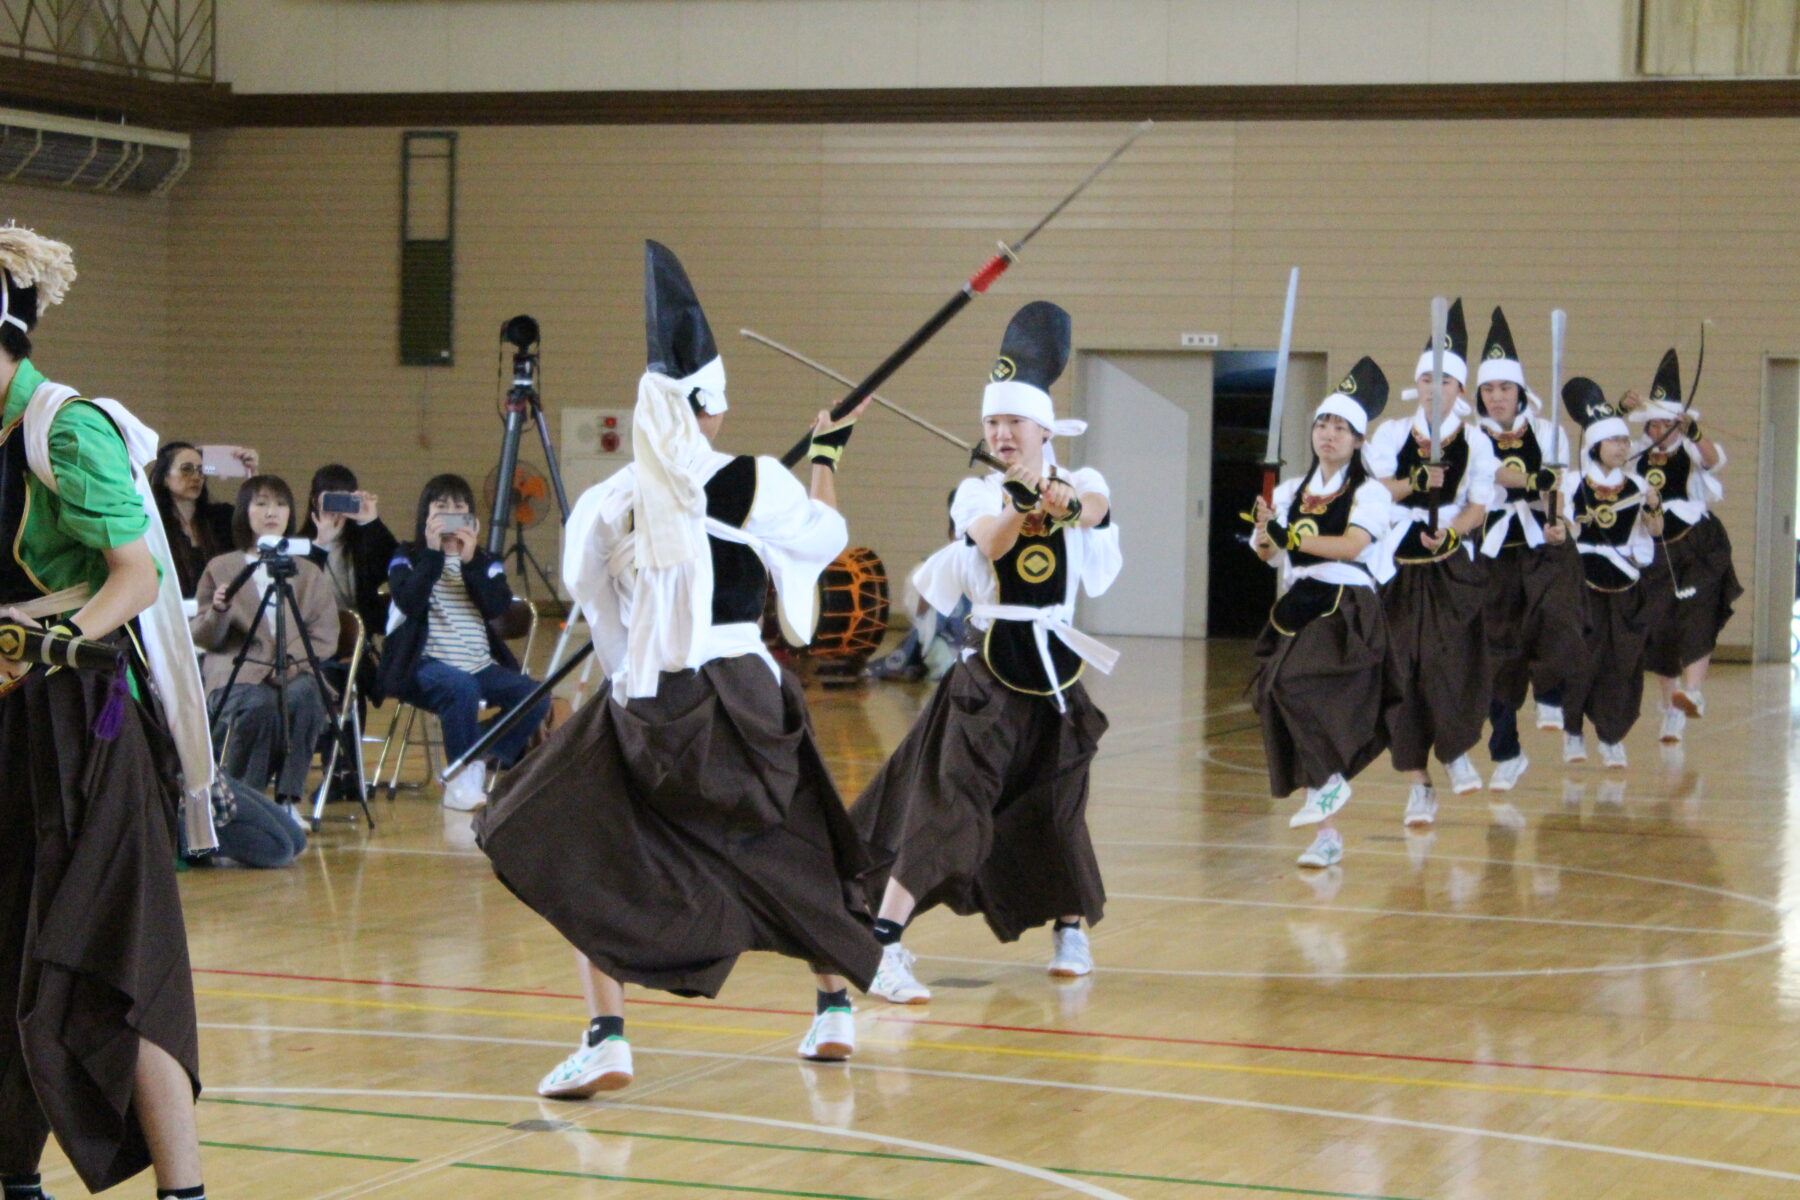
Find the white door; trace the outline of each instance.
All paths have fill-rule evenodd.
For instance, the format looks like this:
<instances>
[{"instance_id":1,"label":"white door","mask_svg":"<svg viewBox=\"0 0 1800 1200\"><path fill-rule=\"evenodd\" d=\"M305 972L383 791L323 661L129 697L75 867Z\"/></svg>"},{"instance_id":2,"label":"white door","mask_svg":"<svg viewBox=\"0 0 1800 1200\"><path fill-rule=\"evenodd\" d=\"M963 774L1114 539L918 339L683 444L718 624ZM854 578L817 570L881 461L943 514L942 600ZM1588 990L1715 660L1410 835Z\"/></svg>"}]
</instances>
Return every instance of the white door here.
<instances>
[{"instance_id":1,"label":"white door","mask_svg":"<svg viewBox=\"0 0 1800 1200\"><path fill-rule=\"evenodd\" d=\"M1100 470L1109 483L1120 532L1124 566L1119 579L1104 597L1082 599L1078 618L1082 627L1098 635L1205 636L1206 584L1206 513L1201 499L1210 493L1211 356L1180 354L1084 352L1077 407L1091 424L1086 436L1076 440L1080 462Z\"/></svg>"}]
</instances>

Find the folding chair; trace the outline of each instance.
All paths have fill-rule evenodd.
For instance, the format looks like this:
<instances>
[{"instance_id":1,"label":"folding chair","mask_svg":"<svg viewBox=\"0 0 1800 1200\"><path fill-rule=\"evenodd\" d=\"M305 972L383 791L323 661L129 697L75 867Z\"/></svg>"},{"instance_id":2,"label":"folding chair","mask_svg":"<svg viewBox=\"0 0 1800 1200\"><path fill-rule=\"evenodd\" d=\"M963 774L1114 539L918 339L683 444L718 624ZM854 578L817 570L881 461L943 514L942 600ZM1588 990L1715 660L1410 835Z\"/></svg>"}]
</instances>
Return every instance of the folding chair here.
<instances>
[{"instance_id":1,"label":"folding chair","mask_svg":"<svg viewBox=\"0 0 1800 1200\"><path fill-rule=\"evenodd\" d=\"M422 715L427 722L419 729L419 744L424 754L427 779L435 779L437 771L434 747L441 751L441 737L429 728L434 716L402 701L396 708L373 777L375 787L384 787L391 799L399 788L423 788L423 783L399 783L399 777L407 750L413 742L413 728ZM503 642L525 641L524 651L518 656L522 669L527 669L537 634L539 619L535 606L529 601L515 596L504 614L489 621L489 629ZM395 756L393 766L385 786L380 782L391 750Z\"/></svg>"},{"instance_id":2,"label":"folding chair","mask_svg":"<svg viewBox=\"0 0 1800 1200\"><path fill-rule=\"evenodd\" d=\"M347 679L340 699L341 707L324 764L324 776L315 798L310 824L315 833L320 825L341 757L348 753L353 759L356 798L371 829L376 823L367 802L369 788L362 746L362 724L360 712L358 678L367 648L366 630L360 616L353 610L340 608L339 613L339 637L333 658L348 665Z\"/></svg>"}]
</instances>

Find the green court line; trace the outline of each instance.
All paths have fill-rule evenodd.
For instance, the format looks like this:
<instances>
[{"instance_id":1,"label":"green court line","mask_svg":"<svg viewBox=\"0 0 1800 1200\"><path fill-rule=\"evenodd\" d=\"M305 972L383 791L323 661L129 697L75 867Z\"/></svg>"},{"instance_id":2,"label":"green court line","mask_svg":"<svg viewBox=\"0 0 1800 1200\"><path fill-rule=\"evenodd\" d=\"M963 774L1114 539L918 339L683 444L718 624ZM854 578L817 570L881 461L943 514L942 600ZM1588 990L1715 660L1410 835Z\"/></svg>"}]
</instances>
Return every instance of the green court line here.
<instances>
[{"instance_id":1,"label":"green court line","mask_svg":"<svg viewBox=\"0 0 1800 1200\"><path fill-rule=\"evenodd\" d=\"M596 1136L619 1137L828 1155L958 1166L985 1166L965 1159L875 1151L868 1151L680 1135L646 1133L576 1126L569 1132L581 1132ZM1279 1194L1330 1198L1334 1200L1410 1200L1414 1198L1372 1193L1358 1193L1087 1169L1049 1167L1058 1174ZM245 1100L202 1096L202 1101L216 1104L502 1128L510 1127L510 1121L356 1109L331 1106ZM727 1185L696 1184L542 1171L551 1175L572 1174L576 1177L694 1187L723 1187ZM494 1170L528 1170L524 1168L490 1167L479 1164L459 1163L451 1165ZM779 1195L816 1196L824 1194L793 1192L774 1192Z\"/></svg>"},{"instance_id":2,"label":"green court line","mask_svg":"<svg viewBox=\"0 0 1800 1200\"><path fill-rule=\"evenodd\" d=\"M414 1164L422 1161L415 1158L311 1149L269 1146L213 1141L200 1141L201 1146L212 1148L301 1155L405 1164Z\"/></svg>"},{"instance_id":3,"label":"green court line","mask_svg":"<svg viewBox=\"0 0 1800 1200\"><path fill-rule=\"evenodd\" d=\"M584 1172L566 1171L462 1162L453 1162L450 1167L527 1175L633 1183L677 1188L713 1190L774 1196L804 1198L808 1200L876 1200L870 1197L841 1193L814 1192L743 1185L673 1180Z\"/></svg>"}]
</instances>

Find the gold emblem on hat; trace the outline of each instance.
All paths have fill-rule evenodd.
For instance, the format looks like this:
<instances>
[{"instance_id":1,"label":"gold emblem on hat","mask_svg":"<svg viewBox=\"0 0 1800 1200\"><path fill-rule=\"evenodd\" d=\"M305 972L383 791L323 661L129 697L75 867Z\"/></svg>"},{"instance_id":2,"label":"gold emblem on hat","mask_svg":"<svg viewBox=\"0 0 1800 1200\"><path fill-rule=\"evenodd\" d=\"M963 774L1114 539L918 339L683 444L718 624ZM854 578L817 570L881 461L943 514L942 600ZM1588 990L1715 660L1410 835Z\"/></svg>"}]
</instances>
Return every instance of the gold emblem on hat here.
<instances>
[{"instance_id":1,"label":"gold emblem on hat","mask_svg":"<svg viewBox=\"0 0 1800 1200\"><path fill-rule=\"evenodd\" d=\"M1002 355L996 359L990 374L990 382L1002 382L1011 380L1016 376L1017 370L1016 364L1009 357Z\"/></svg>"},{"instance_id":2,"label":"gold emblem on hat","mask_svg":"<svg viewBox=\"0 0 1800 1200\"><path fill-rule=\"evenodd\" d=\"M1042 584L1051 578L1056 569L1056 558L1054 553L1048 546L1036 545L1028 548L1018 557L1016 570L1021 579L1030 584Z\"/></svg>"},{"instance_id":3,"label":"gold emblem on hat","mask_svg":"<svg viewBox=\"0 0 1800 1200\"><path fill-rule=\"evenodd\" d=\"M1340 384L1337 390L1341 393L1348 396L1353 396L1357 393L1358 385L1356 377L1352 374L1346 376Z\"/></svg>"},{"instance_id":4,"label":"gold emblem on hat","mask_svg":"<svg viewBox=\"0 0 1800 1200\"><path fill-rule=\"evenodd\" d=\"M1507 357L1502 346L1496 343L1490 347L1486 357L1490 360L1502 360Z\"/></svg>"},{"instance_id":5,"label":"gold emblem on hat","mask_svg":"<svg viewBox=\"0 0 1800 1200\"><path fill-rule=\"evenodd\" d=\"M1665 387L1660 384L1653 386L1650 398L1653 402L1667 399L1667 392Z\"/></svg>"}]
</instances>

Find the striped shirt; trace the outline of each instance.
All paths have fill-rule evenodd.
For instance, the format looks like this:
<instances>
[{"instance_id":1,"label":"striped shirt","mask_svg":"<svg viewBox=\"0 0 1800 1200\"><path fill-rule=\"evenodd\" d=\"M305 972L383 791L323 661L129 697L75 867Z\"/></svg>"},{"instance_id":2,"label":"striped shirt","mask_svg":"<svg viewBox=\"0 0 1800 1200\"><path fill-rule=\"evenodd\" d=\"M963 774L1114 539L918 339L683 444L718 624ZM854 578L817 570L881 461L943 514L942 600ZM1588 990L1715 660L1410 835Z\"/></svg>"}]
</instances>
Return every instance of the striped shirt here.
<instances>
[{"instance_id":1,"label":"striped shirt","mask_svg":"<svg viewBox=\"0 0 1800 1200\"><path fill-rule=\"evenodd\" d=\"M476 673L494 663L490 654L487 625L463 581L463 562L453 555L446 555L444 570L434 587L431 596L424 656L469 673Z\"/></svg>"}]
</instances>

